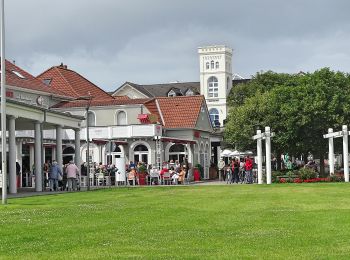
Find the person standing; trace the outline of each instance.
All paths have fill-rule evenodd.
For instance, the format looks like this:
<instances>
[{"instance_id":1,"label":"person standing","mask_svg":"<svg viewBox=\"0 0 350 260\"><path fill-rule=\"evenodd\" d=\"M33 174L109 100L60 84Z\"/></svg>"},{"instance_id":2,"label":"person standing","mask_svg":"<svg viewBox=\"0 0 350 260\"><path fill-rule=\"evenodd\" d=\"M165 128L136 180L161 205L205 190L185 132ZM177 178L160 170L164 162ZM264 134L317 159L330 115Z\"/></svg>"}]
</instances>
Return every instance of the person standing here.
<instances>
[{"instance_id":1,"label":"person standing","mask_svg":"<svg viewBox=\"0 0 350 260\"><path fill-rule=\"evenodd\" d=\"M76 166L72 160L71 160L66 168L67 177L68 187L68 191L74 191L76 187L76 180L79 174L79 170L77 166Z\"/></svg>"},{"instance_id":2,"label":"person standing","mask_svg":"<svg viewBox=\"0 0 350 260\"><path fill-rule=\"evenodd\" d=\"M252 184L253 182L252 173L253 163L251 159L250 159L248 155L245 160L245 169L247 176L247 180L248 184Z\"/></svg>"},{"instance_id":3,"label":"person standing","mask_svg":"<svg viewBox=\"0 0 350 260\"><path fill-rule=\"evenodd\" d=\"M218 164L219 174L219 181L221 181L224 175L225 169L225 163L223 159L224 158L221 158Z\"/></svg>"},{"instance_id":4,"label":"person standing","mask_svg":"<svg viewBox=\"0 0 350 260\"><path fill-rule=\"evenodd\" d=\"M240 164L237 158L235 158L235 160L234 160L232 165L233 179L233 183L234 181L237 185L239 181L239 170Z\"/></svg>"},{"instance_id":5,"label":"person standing","mask_svg":"<svg viewBox=\"0 0 350 260\"><path fill-rule=\"evenodd\" d=\"M61 176L62 179L62 172L56 161L53 161L53 163L50 168L49 183L50 191L57 191L58 189L58 181Z\"/></svg>"}]
</instances>

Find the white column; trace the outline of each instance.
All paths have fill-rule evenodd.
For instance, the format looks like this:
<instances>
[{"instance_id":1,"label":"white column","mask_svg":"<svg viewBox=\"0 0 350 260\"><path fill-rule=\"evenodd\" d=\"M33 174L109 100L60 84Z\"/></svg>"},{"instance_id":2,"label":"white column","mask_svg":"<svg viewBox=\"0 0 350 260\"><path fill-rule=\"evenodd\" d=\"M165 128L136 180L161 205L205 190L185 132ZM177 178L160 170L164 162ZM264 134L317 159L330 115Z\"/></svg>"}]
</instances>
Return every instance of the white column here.
<instances>
[{"instance_id":1,"label":"white column","mask_svg":"<svg viewBox=\"0 0 350 260\"><path fill-rule=\"evenodd\" d=\"M75 163L78 167L80 169L81 162L80 149L80 129L74 129L75 133Z\"/></svg>"},{"instance_id":2,"label":"white column","mask_svg":"<svg viewBox=\"0 0 350 260\"><path fill-rule=\"evenodd\" d=\"M56 160L58 164L61 169L63 168L63 162L62 145L62 126L58 125L56 127Z\"/></svg>"},{"instance_id":3,"label":"white column","mask_svg":"<svg viewBox=\"0 0 350 260\"><path fill-rule=\"evenodd\" d=\"M342 127L343 137L343 156L344 170L344 174L345 182L349 182L349 166L348 162L349 158L348 149L348 130L347 125L343 125Z\"/></svg>"},{"instance_id":4,"label":"white column","mask_svg":"<svg viewBox=\"0 0 350 260\"><path fill-rule=\"evenodd\" d=\"M334 148L333 137L329 137L328 140L329 138L329 152L328 156L329 168L330 175L334 175ZM328 133L333 133L333 129L331 128L329 128L328 131Z\"/></svg>"},{"instance_id":5,"label":"white column","mask_svg":"<svg viewBox=\"0 0 350 260\"><path fill-rule=\"evenodd\" d=\"M56 148L54 147L52 147L52 153L51 162L54 160L56 160Z\"/></svg>"},{"instance_id":6,"label":"white column","mask_svg":"<svg viewBox=\"0 0 350 260\"><path fill-rule=\"evenodd\" d=\"M265 127L266 138L265 142L266 148L266 174L267 184L271 184L271 140L270 133L271 135L270 128L271 127Z\"/></svg>"},{"instance_id":7,"label":"white column","mask_svg":"<svg viewBox=\"0 0 350 260\"><path fill-rule=\"evenodd\" d=\"M17 149L16 154L16 161L20 164L21 168L20 181L20 187L23 187L22 178L23 180L22 175L24 174L23 171L22 153L22 141L19 141L16 145Z\"/></svg>"},{"instance_id":8,"label":"white column","mask_svg":"<svg viewBox=\"0 0 350 260\"><path fill-rule=\"evenodd\" d=\"M258 176L258 184L263 184L262 167L262 159L263 161L262 154L262 140L263 139L259 138L257 140L257 158ZM257 135L261 135L261 130L257 130Z\"/></svg>"},{"instance_id":9,"label":"white column","mask_svg":"<svg viewBox=\"0 0 350 260\"><path fill-rule=\"evenodd\" d=\"M17 186L16 165L16 151L15 130L15 117L11 116L9 118L9 126L8 130L9 134L9 141L8 139L9 145L9 192L12 193L17 193Z\"/></svg>"},{"instance_id":10,"label":"white column","mask_svg":"<svg viewBox=\"0 0 350 260\"><path fill-rule=\"evenodd\" d=\"M38 192L42 191L43 186L42 183L42 171L43 163L41 162L42 158L41 147L41 135L40 122L36 121L38 122L35 122L35 134L34 132L35 140L34 151L35 171L35 190Z\"/></svg>"}]
</instances>

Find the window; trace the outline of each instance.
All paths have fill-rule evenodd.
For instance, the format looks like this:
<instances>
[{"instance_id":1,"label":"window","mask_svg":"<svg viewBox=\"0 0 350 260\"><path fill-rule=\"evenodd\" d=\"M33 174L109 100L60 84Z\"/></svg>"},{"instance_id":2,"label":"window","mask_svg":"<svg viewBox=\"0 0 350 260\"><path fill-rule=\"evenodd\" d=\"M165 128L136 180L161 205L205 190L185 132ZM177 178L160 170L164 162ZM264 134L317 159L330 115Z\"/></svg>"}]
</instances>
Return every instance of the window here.
<instances>
[{"instance_id":1,"label":"window","mask_svg":"<svg viewBox=\"0 0 350 260\"><path fill-rule=\"evenodd\" d=\"M185 95L188 96L193 96L194 94L194 92L190 89L188 89Z\"/></svg>"},{"instance_id":2,"label":"window","mask_svg":"<svg viewBox=\"0 0 350 260\"><path fill-rule=\"evenodd\" d=\"M89 127L90 126L95 126L96 124L95 119L96 121L95 114L93 112L89 111L88 114Z\"/></svg>"},{"instance_id":3,"label":"window","mask_svg":"<svg viewBox=\"0 0 350 260\"><path fill-rule=\"evenodd\" d=\"M47 86L50 86L52 79L45 79L41 81Z\"/></svg>"},{"instance_id":4,"label":"window","mask_svg":"<svg viewBox=\"0 0 350 260\"><path fill-rule=\"evenodd\" d=\"M126 116L126 112L122 111L121 111L117 113L116 120L116 124L119 125L126 125L127 123Z\"/></svg>"},{"instance_id":5,"label":"window","mask_svg":"<svg viewBox=\"0 0 350 260\"><path fill-rule=\"evenodd\" d=\"M212 126L217 127L221 126L220 125L219 118L219 113L218 109L214 108L212 108L209 110L210 118Z\"/></svg>"},{"instance_id":6,"label":"window","mask_svg":"<svg viewBox=\"0 0 350 260\"><path fill-rule=\"evenodd\" d=\"M231 88L230 87L230 79L231 78L227 77L227 89Z\"/></svg>"},{"instance_id":7,"label":"window","mask_svg":"<svg viewBox=\"0 0 350 260\"><path fill-rule=\"evenodd\" d=\"M206 62L206 69L209 69L210 67L210 66L209 62Z\"/></svg>"},{"instance_id":8,"label":"window","mask_svg":"<svg viewBox=\"0 0 350 260\"><path fill-rule=\"evenodd\" d=\"M211 64L211 69L214 69L214 61L212 59Z\"/></svg>"},{"instance_id":9,"label":"window","mask_svg":"<svg viewBox=\"0 0 350 260\"><path fill-rule=\"evenodd\" d=\"M22 79L25 79L25 75L24 77L20 72L13 70L11 71L18 77Z\"/></svg>"},{"instance_id":10,"label":"window","mask_svg":"<svg viewBox=\"0 0 350 260\"><path fill-rule=\"evenodd\" d=\"M215 68L218 69L219 69L219 62L216 62L215 64Z\"/></svg>"},{"instance_id":11,"label":"window","mask_svg":"<svg viewBox=\"0 0 350 260\"><path fill-rule=\"evenodd\" d=\"M181 144L175 144L171 146L169 150L169 161L171 160L175 161L174 162L178 160L180 162L178 163L183 163L187 154L187 150L185 145Z\"/></svg>"},{"instance_id":12,"label":"window","mask_svg":"<svg viewBox=\"0 0 350 260\"><path fill-rule=\"evenodd\" d=\"M175 97L176 95L176 94L172 89L170 92L169 90L168 97Z\"/></svg>"},{"instance_id":13,"label":"window","mask_svg":"<svg viewBox=\"0 0 350 260\"><path fill-rule=\"evenodd\" d=\"M136 163L141 162L148 163L148 148L144 145L137 145L134 149L134 162Z\"/></svg>"},{"instance_id":14,"label":"window","mask_svg":"<svg viewBox=\"0 0 350 260\"><path fill-rule=\"evenodd\" d=\"M218 81L216 77L213 76L208 79L208 97L218 97Z\"/></svg>"}]
</instances>

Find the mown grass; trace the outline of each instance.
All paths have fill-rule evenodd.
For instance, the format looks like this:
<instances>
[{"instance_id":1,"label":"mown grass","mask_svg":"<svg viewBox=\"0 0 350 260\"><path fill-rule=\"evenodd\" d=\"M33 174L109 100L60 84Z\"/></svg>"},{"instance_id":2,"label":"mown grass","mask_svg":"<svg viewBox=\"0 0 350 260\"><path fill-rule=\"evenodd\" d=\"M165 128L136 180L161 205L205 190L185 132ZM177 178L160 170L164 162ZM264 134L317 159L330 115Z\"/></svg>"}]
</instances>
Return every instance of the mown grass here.
<instances>
[{"instance_id":1,"label":"mown grass","mask_svg":"<svg viewBox=\"0 0 350 260\"><path fill-rule=\"evenodd\" d=\"M9 205L0 206L0 258L19 259L97 259L135 258L150 259L223 259L244 258L277 259L350 259L350 186L344 183L316 184L252 185L201 186L126 188L42 196L9 200Z\"/></svg>"}]
</instances>

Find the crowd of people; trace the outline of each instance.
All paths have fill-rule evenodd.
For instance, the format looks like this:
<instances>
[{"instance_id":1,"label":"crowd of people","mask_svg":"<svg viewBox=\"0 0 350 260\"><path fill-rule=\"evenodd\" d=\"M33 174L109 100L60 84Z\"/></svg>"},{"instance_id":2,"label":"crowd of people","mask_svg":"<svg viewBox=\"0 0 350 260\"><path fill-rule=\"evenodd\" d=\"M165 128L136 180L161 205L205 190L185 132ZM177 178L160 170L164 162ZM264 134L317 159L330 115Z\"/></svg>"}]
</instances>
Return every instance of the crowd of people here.
<instances>
[{"instance_id":1,"label":"crowd of people","mask_svg":"<svg viewBox=\"0 0 350 260\"><path fill-rule=\"evenodd\" d=\"M182 164L177 160L170 160L170 161L162 163L162 166L160 170L156 165L147 165L142 162L135 163L131 161L127 166L126 174L127 176L127 180L129 185L143 185L147 184L151 185L168 184L184 184L188 177L190 168L187 160Z\"/></svg>"},{"instance_id":2,"label":"crowd of people","mask_svg":"<svg viewBox=\"0 0 350 260\"><path fill-rule=\"evenodd\" d=\"M241 183L253 184L255 177L253 174L253 163L252 159L248 156L244 157L246 158L237 158L237 157L230 160L228 164L224 163L226 162L221 158L218 164L219 174L219 179L226 182L231 184L236 183L236 184Z\"/></svg>"}]
</instances>

